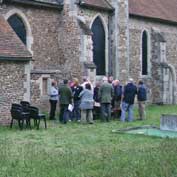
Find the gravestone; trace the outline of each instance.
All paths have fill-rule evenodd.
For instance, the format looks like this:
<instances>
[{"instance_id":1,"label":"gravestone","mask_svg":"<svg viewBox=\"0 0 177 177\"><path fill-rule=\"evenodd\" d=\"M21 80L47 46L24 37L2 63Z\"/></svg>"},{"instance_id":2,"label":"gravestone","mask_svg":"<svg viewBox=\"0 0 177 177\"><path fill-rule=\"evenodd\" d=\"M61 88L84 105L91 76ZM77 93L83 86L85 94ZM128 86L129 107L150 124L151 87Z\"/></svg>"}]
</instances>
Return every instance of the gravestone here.
<instances>
[{"instance_id":1,"label":"gravestone","mask_svg":"<svg viewBox=\"0 0 177 177\"><path fill-rule=\"evenodd\" d=\"M163 130L172 131L176 131L177 133L177 115L163 114L161 115L160 124L160 129Z\"/></svg>"}]
</instances>

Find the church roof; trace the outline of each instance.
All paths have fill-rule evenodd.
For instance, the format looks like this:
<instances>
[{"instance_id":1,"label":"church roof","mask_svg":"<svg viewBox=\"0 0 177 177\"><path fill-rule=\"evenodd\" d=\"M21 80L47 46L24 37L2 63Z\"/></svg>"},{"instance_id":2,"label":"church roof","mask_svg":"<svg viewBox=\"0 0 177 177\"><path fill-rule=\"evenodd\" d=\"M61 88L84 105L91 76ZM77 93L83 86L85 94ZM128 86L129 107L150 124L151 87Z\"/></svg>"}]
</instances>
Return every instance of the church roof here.
<instances>
[{"instance_id":1,"label":"church roof","mask_svg":"<svg viewBox=\"0 0 177 177\"><path fill-rule=\"evenodd\" d=\"M4 0L4 2L8 2L15 3L24 4L38 6L48 7L62 9L63 7L64 0Z\"/></svg>"},{"instance_id":2,"label":"church roof","mask_svg":"<svg viewBox=\"0 0 177 177\"><path fill-rule=\"evenodd\" d=\"M177 0L129 0L129 14L133 16L150 18L152 19L174 23L176 23L177 21Z\"/></svg>"},{"instance_id":3,"label":"church roof","mask_svg":"<svg viewBox=\"0 0 177 177\"><path fill-rule=\"evenodd\" d=\"M11 60L26 61L30 60L32 57L31 53L28 51L26 47L22 42L17 36L16 34L5 19L3 18L5 17L0 16L0 60Z\"/></svg>"},{"instance_id":4,"label":"church roof","mask_svg":"<svg viewBox=\"0 0 177 177\"><path fill-rule=\"evenodd\" d=\"M104 10L111 11L115 10L114 9L111 5L107 0L78 0L78 4L82 7L93 8Z\"/></svg>"}]
</instances>

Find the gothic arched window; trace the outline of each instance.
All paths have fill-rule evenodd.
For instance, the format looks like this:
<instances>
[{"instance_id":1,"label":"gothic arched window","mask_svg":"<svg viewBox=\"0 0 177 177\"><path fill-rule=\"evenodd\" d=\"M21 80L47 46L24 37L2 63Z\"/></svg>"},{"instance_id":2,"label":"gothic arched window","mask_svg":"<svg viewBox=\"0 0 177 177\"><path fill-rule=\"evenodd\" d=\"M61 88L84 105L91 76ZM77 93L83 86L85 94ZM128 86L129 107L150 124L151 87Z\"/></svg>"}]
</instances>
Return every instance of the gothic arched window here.
<instances>
[{"instance_id":1,"label":"gothic arched window","mask_svg":"<svg viewBox=\"0 0 177 177\"><path fill-rule=\"evenodd\" d=\"M148 36L146 31L143 31L142 40L142 75L148 75Z\"/></svg>"},{"instance_id":2,"label":"gothic arched window","mask_svg":"<svg viewBox=\"0 0 177 177\"><path fill-rule=\"evenodd\" d=\"M21 18L16 14L15 14L13 15L8 18L8 22L12 28L16 33L17 35L26 46L26 29L24 24Z\"/></svg>"},{"instance_id":3,"label":"gothic arched window","mask_svg":"<svg viewBox=\"0 0 177 177\"><path fill-rule=\"evenodd\" d=\"M97 17L94 21L91 28L93 33L92 37L93 45L93 62L95 63L96 67L96 74L99 75L103 75L107 74L105 72L105 32L103 24L100 18L101 17Z\"/></svg>"}]
</instances>

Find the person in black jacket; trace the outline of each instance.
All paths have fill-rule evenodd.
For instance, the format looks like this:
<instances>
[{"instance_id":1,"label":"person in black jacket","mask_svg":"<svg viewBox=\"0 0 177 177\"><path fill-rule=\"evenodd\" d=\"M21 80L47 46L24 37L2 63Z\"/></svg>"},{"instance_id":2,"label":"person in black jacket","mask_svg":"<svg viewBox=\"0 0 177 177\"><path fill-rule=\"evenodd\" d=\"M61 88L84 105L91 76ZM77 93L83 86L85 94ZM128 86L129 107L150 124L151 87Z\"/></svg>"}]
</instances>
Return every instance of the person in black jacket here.
<instances>
[{"instance_id":1,"label":"person in black jacket","mask_svg":"<svg viewBox=\"0 0 177 177\"><path fill-rule=\"evenodd\" d=\"M79 107L80 105L80 98L79 96L83 89L83 87L79 85L79 80L76 78L74 78L73 81L73 86L72 90L73 94L74 107L73 112L73 119L74 119L79 122L81 118L81 111Z\"/></svg>"},{"instance_id":2,"label":"person in black jacket","mask_svg":"<svg viewBox=\"0 0 177 177\"><path fill-rule=\"evenodd\" d=\"M137 93L137 88L135 84L134 85L133 80L134 79L130 78L127 84L127 85L124 86L122 97L121 110L122 111L121 116L121 121L124 122L126 118L126 112L128 112L128 121L133 121L133 108L135 96Z\"/></svg>"},{"instance_id":3,"label":"person in black jacket","mask_svg":"<svg viewBox=\"0 0 177 177\"><path fill-rule=\"evenodd\" d=\"M100 105L101 107L100 103L99 94L98 96L100 87L100 82L97 82L95 87L94 88L94 95L93 96L94 102L93 117L95 119L99 118L100 114Z\"/></svg>"},{"instance_id":4,"label":"person in black jacket","mask_svg":"<svg viewBox=\"0 0 177 177\"><path fill-rule=\"evenodd\" d=\"M114 118L120 118L121 114L121 109L120 107L122 95L122 85L121 85L119 80L115 80L113 81L114 95L114 99L113 97L114 103L113 111L114 115Z\"/></svg>"},{"instance_id":5,"label":"person in black jacket","mask_svg":"<svg viewBox=\"0 0 177 177\"><path fill-rule=\"evenodd\" d=\"M63 84L60 84L59 87L59 96L60 110L59 121L62 123L66 124L69 118L69 114L68 107L70 103L71 105L72 101L72 93L71 89L68 85L68 80L64 79L63 82Z\"/></svg>"},{"instance_id":6,"label":"person in black jacket","mask_svg":"<svg viewBox=\"0 0 177 177\"><path fill-rule=\"evenodd\" d=\"M147 99L147 91L145 86L143 82L143 81L140 80L138 83L138 90L137 95L139 112L139 116L140 116L139 120L141 120L145 119L145 103Z\"/></svg>"}]
</instances>

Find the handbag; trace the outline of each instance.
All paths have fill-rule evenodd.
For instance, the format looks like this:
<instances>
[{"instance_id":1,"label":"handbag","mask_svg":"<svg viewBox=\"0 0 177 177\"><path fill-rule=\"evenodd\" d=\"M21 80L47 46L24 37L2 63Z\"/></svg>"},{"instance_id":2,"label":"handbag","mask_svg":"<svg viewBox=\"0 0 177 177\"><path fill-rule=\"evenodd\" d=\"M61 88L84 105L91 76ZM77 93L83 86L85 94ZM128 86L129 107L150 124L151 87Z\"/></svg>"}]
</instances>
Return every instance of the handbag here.
<instances>
[{"instance_id":1,"label":"handbag","mask_svg":"<svg viewBox=\"0 0 177 177\"><path fill-rule=\"evenodd\" d=\"M72 112L74 108L75 107L71 104L68 105L68 109L71 113Z\"/></svg>"}]
</instances>

